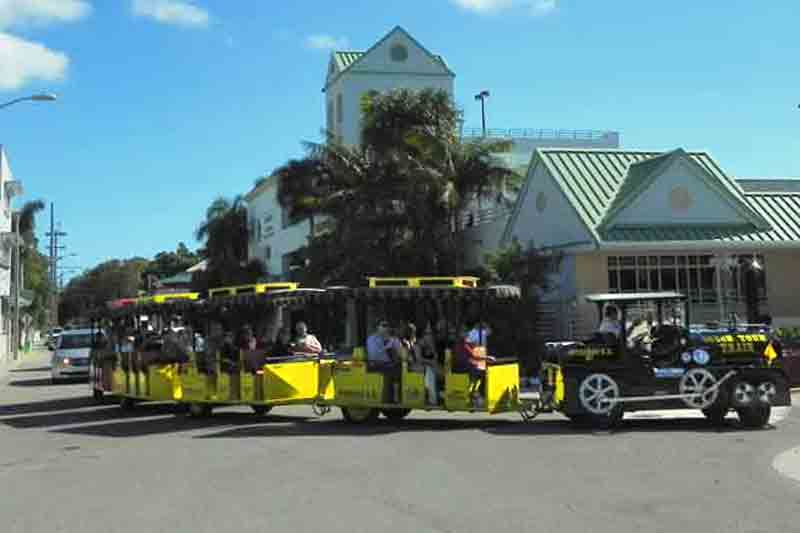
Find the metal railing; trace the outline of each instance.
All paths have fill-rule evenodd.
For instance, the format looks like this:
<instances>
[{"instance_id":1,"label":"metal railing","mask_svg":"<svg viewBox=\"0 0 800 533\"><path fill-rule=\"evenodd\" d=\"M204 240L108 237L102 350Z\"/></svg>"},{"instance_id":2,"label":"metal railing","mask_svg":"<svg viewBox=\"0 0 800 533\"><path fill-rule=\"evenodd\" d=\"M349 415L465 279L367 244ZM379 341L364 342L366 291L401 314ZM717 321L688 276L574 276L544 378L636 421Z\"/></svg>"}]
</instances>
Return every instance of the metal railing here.
<instances>
[{"instance_id":1,"label":"metal railing","mask_svg":"<svg viewBox=\"0 0 800 533\"><path fill-rule=\"evenodd\" d=\"M461 218L462 229L478 226L492 222L511 213L511 209L501 208L488 208L464 213Z\"/></svg>"},{"instance_id":2,"label":"metal railing","mask_svg":"<svg viewBox=\"0 0 800 533\"><path fill-rule=\"evenodd\" d=\"M509 129L497 128L489 128L486 133L486 138L518 138L531 139L595 141L603 140L617 135L618 132L594 130L543 129L523 128L513 128ZM462 137L467 138L479 138L483 137L483 132L481 128L462 128Z\"/></svg>"}]
</instances>

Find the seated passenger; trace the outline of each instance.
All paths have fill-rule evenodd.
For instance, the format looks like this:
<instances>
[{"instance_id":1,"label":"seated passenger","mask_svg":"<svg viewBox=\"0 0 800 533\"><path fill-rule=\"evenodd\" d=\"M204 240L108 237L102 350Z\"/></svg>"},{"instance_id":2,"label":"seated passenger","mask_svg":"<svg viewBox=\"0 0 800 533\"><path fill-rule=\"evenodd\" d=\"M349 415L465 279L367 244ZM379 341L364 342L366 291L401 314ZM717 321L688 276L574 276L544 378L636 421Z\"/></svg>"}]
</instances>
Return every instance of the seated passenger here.
<instances>
[{"instance_id":1,"label":"seated passenger","mask_svg":"<svg viewBox=\"0 0 800 533\"><path fill-rule=\"evenodd\" d=\"M619 312L616 306L610 305L606 307L604 314L604 319L601 323L597 331L600 334L613 334L618 340L622 332L622 327L619 318Z\"/></svg>"},{"instance_id":2,"label":"seated passenger","mask_svg":"<svg viewBox=\"0 0 800 533\"><path fill-rule=\"evenodd\" d=\"M416 326L410 322L403 325L400 336L400 345L407 351L408 357L408 367L416 371L420 370L421 361L418 353L419 349L416 334Z\"/></svg>"},{"instance_id":3,"label":"seated passenger","mask_svg":"<svg viewBox=\"0 0 800 533\"><path fill-rule=\"evenodd\" d=\"M294 351L298 353L313 355L318 354L322 352L322 346L318 339L313 335L308 332L308 328L306 323L301 321L296 324L296 335Z\"/></svg>"},{"instance_id":4,"label":"seated passenger","mask_svg":"<svg viewBox=\"0 0 800 533\"><path fill-rule=\"evenodd\" d=\"M418 357L423 369L426 392L428 399L428 403L435 405L439 403L438 391L443 384L443 377L437 356L436 349L436 344L432 328L429 324L417 346Z\"/></svg>"},{"instance_id":5,"label":"seated passenger","mask_svg":"<svg viewBox=\"0 0 800 533\"><path fill-rule=\"evenodd\" d=\"M291 331L287 328L282 328L278 334L277 337L270 350L270 356L275 357L290 356L294 351L294 346L291 340Z\"/></svg>"},{"instance_id":6,"label":"seated passenger","mask_svg":"<svg viewBox=\"0 0 800 533\"><path fill-rule=\"evenodd\" d=\"M232 332L226 331L223 336L222 343L219 349L220 367L222 372L231 373L238 371L239 363L239 351L234 341Z\"/></svg>"},{"instance_id":7,"label":"seated passenger","mask_svg":"<svg viewBox=\"0 0 800 533\"><path fill-rule=\"evenodd\" d=\"M478 388L481 398L485 395L485 384L486 362L494 362L495 358L479 353L476 346L470 341L470 333L465 327L461 340L456 344L453 355L454 359L452 372L457 373L469 373L471 380L479 382ZM480 405L480 398L477 403Z\"/></svg>"},{"instance_id":8,"label":"seated passenger","mask_svg":"<svg viewBox=\"0 0 800 533\"><path fill-rule=\"evenodd\" d=\"M378 323L377 331L367 339L367 370L383 373L384 377L384 400L388 403L395 403L398 397L399 381L401 368L398 356L399 341L391 336L388 322L383 320Z\"/></svg>"},{"instance_id":9,"label":"seated passenger","mask_svg":"<svg viewBox=\"0 0 800 533\"><path fill-rule=\"evenodd\" d=\"M252 326L246 325L241 329L240 333L238 345L240 350L252 351L257 348L257 342L255 336L253 335Z\"/></svg>"},{"instance_id":10,"label":"seated passenger","mask_svg":"<svg viewBox=\"0 0 800 533\"><path fill-rule=\"evenodd\" d=\"M475 326L469 331L469 339L471 343L477 346L487 346L487 342L488 338L491 334L491 329L486 322L480 321L475 323Z\"/></svg>"}]
</instances>

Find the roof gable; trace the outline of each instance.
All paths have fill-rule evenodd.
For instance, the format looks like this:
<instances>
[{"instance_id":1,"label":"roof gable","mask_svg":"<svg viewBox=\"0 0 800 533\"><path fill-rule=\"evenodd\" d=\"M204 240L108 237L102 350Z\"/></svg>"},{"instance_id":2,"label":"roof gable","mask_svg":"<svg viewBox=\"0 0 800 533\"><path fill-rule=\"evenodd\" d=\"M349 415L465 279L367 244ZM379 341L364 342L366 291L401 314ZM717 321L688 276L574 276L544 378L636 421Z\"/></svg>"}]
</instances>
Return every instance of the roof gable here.
<instances>
[{"instance_id":1,"label":"roof gable","mask_svg":"<svg viewBox=\"0 0 800 533\"><path fill-rule=\"evenodd\" d=\"M769 229L769 224L749 207L740 188L730 179L720 179L695 161L682 148L630 164L621 185L598 227L601 233L618 228L661 226L714 226L745 231Z\"/></svg>"},{"instance_id":2,"label":"roof gable","mask_svg":"<svg viewBox=\"0 0 800 533\"><path fill-rule=\"evenodd\" d=\"M433 54L429 51L400 26L397 26L365 52L355 51L336 51L332 53L325 85L323 92L344 74L351 71L382 71L420 73L455 77L454 73L450 70L441 56ZM407 57L404 61L391 61L391 48L397 45L401 45L406 49Z\"/></svg>"},{"instance_id":3,"label":"roof gable","mask_svg":"<svg viewBox=\"0 0 800 533\"><path fill-rule=\"evenodd\" d=\"M723 240L738 241L779 239L800 233L800 224L786 223L784 229L777 223L773 209L782 209L800 213L800 194L796 198L764 199L762 195L745 195L733 179L726 175L712 157L707 152L668 152L591 149L538 148L533 153L530 165L543 164L598 246L608 240L651 241L696 240ZM714 195L727 197L726 202L732 201L731 197L739 200L738 215L752 222L749 229L714 226L683 226L638 228L621 228L603 232L601 226L613 204L622 204L615 199L635 196L636 187L629 183L621 195L630 166L647 161L633 172L646 174L658 171L661 164L669 166L668 159L680 153L683 161L696 174L704 174L707 181L715 184ZM503 242L508 242L522 209L530 203L526 196L537 193L526 181L515 205L504 233Z\"/></svg>"}]
</instances>

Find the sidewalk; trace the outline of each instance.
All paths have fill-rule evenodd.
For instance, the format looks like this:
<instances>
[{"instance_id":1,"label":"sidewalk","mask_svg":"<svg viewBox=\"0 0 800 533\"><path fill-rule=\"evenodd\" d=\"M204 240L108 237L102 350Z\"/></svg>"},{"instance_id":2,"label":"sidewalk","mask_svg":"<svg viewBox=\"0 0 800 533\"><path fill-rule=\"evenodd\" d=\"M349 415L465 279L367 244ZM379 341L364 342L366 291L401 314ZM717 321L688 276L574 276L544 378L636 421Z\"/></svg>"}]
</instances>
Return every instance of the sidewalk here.
<instances>
[{"instance_id":1,"label":"sidewalk","mask_svg":"<svg viewBox=\"0 0 800 533\"><path fill-rule=\"evenodd\" d=\"M33 356L41 357L42 354L47 351L46 345L33 345L31 352L26 352L20 350L17 361L13 359L13 354L4 354L0 355L0 385L4 385L8 380L10 371L15 369L20 366Z\"/></svg>"}]
</instances>

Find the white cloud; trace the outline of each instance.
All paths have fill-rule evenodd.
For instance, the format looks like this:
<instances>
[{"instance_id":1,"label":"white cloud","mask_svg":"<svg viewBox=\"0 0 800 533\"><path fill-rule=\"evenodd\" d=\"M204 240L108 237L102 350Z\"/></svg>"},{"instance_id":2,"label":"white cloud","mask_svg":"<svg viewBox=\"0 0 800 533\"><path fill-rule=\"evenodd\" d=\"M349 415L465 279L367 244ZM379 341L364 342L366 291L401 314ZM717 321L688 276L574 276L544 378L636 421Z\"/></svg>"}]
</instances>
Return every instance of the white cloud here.
<instances>
[{"instance_id":1,"label":"white cloud","mask_svg":"<svg viewBox=\"0 0 800 533\"><path fill-rule=\"evenodd\" d=\"M481 14L495 13L514 8L526 8L533 16L541 16L546 15L556 10L558 0L449 0L463 9Z\"/></svg>"},{"instance_id":2,"label":"white cloud","mask_svg":"<svg viewBox=\"0 0 800 533\"><path fill-rule=\"evenodd\" d=\"M45 81L58 81L64 79L70 59L63 53L51 50L41 44L25 40L9 34L0 32L0 90L17 89L32 81L38 80Z\"/></svg>"},{"instance_id":3,"label":"white cloud","mask_svg":"<svg viewBox=\"0 0 800 533\"><path fill-rule=\"evenodd\" d=\"M90 4L83 0L0 0L0 29L5 29L13 26L40 25L55 22L69 22L78 20L89 14L91 10Z\"/></svg>"},{"instance_id":4,"label":"white cloud","mask_svg":"<svg viewBox=\"0 0 800 533\"><path fill-rule=\"evenodd\" d=\"M136 16L151 18L161 23L194 28L203 28L208 27L210 19L210 15L208 11L195 5L192 0L133 0L132 7L133 14Z\"/></svg>"},{"instance_id":5,"label":"white cloud","mask_svg":"<svg viewBox=\"0 0 800 533\"><path fill-rule=\"evenodd\" d=\"M333 36L325 34L317 34L306 37L306 47L313 49L324 50L345 49L349 47L349 42L347 38L337 38Z\"/></svg>"}]
</instances>

